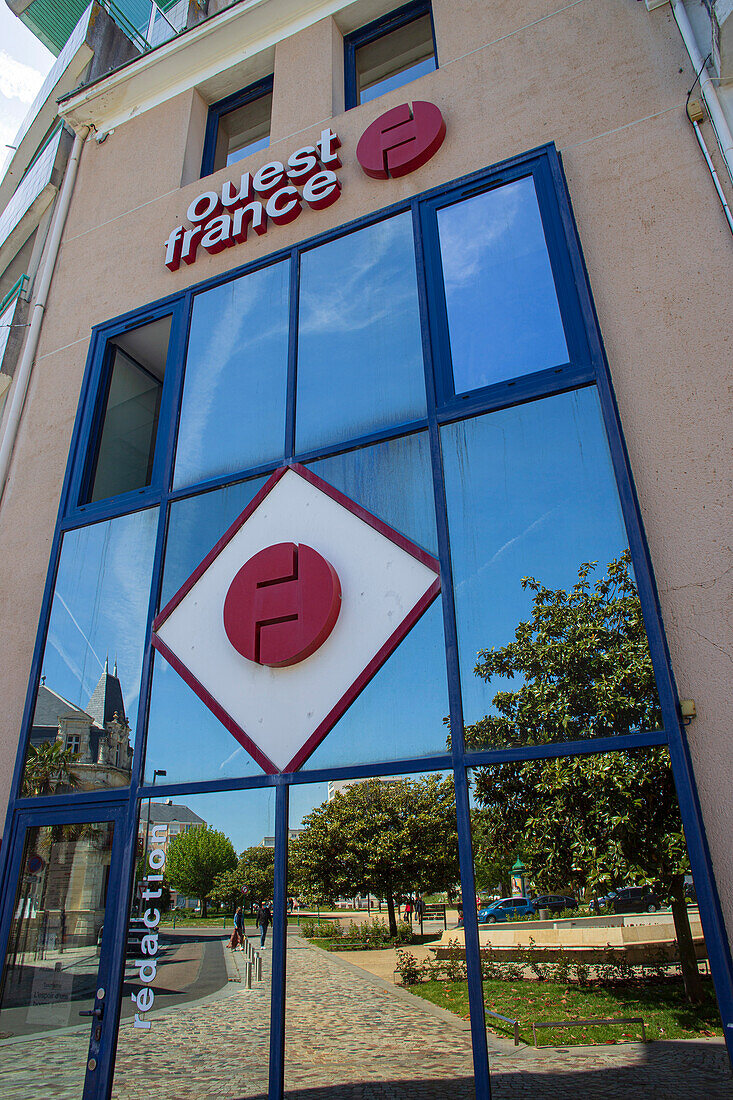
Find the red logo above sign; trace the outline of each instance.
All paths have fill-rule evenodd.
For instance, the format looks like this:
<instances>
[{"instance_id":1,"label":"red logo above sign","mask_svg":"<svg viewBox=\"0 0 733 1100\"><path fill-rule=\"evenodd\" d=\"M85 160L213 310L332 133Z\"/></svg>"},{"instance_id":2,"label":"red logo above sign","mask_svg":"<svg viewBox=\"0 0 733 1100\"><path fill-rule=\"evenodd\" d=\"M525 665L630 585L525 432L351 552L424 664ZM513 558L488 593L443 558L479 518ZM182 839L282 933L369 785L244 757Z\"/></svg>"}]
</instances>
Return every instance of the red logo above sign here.
<instances>
[{"instance_id":1,"label":"red logo above sign","mask_svg":"<svg viewBox=\"0 0 733 1100\"><path fill-rule=\"evenodd\" d=\"M249 559L236 575L229 588L223 608L224 627L229 641L242 656L261 665L280 667L296 664L317 651L333 631L341 606L341 586L336 570L316 551L307 545L284 542L266 547Z\"/></svg>"},{"instance_id":2,"label":"red logo above sign","mask_svg":"<svg viewBox=\"0 0 733 1100\"><path fill-rule=\"evenodd\" d=\"M369 126L359 141L356 152L358 161L366 174L375 179L397 178L408 174L425 164L440 149L446 133L446 126L439 108L434 104L423 101L414 101L411 110L408 103L402 104L384 113Z\"/></svg>"}]
</instances>

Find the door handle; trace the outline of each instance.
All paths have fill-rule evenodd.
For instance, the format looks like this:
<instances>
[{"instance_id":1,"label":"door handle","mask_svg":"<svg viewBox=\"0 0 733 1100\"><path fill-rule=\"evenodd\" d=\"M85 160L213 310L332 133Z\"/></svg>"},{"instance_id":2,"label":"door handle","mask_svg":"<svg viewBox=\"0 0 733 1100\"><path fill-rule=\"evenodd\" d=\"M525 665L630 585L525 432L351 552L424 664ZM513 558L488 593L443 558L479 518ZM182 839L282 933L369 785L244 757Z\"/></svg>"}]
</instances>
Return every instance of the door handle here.
<instances>
[{"instance_id":1,"label":"door handle","mask_svg":"<svg viewBox=\"0 0 733 1100\"><path fill-rule=\"evenodd\" d=\"M92 1010L79 1011L79 1016L84 1017L93 1017L102 1020L104 1013L104 1005L96 1007Z\"/></svg>"}]
</instances>

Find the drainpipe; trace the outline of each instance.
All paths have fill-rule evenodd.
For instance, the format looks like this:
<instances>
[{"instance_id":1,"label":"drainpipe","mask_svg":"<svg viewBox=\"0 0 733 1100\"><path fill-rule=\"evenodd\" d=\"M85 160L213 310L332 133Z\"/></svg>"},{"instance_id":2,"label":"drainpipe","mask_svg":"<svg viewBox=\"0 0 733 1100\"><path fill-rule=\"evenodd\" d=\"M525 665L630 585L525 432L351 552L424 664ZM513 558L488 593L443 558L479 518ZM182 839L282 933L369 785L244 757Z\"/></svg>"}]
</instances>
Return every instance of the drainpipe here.
<instances>
[{"instance_id":1,"label":"drainpipe","mask_svg":"<svg viewBox=\"0 0 733 1100\"><path fill-rule=\"evenodd\" d=\"M28 336L14 378L13 393L4 434L0 446L0 501L4 491L18 428L26 396L38 343L48 295L74 187L83 146L90 128L86 125L76 133L72 150L66 169L49 236L45 259L39 276L38 287L30 322Z\"/></svg>"},{"instance_id":2,"label":"drainpipe","mask_svg":"<svg viewBox=\"0 0 733 1100\"><path fill-rule=\"evenodd\" d=\"M682 0L672 0L672 10L695 72L699 74L700 86L729 176L733 183L733 135L720 103L714 84L705 66L705 62L700 52Z\"/></svg>"}]
</instances>

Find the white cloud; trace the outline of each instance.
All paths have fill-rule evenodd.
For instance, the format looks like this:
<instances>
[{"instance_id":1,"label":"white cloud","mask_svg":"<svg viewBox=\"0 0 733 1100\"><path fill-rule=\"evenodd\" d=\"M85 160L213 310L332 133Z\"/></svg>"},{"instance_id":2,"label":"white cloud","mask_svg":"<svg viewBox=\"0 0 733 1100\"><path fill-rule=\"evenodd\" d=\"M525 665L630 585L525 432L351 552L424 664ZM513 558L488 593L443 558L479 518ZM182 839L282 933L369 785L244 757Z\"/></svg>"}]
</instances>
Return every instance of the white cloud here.
<instances>
[{"instance_id":1,"label":"white cloud","mask_svg":"<svg viewBox=\"0 0 733 1100\"><path fill-rule=\"evenodd\" d=\"M18 99L30 106L44 81L44 74L38 70L17 60L9 55L5 50L0 50L0 93L10 99Z\"/></svg>"}]
</instances>

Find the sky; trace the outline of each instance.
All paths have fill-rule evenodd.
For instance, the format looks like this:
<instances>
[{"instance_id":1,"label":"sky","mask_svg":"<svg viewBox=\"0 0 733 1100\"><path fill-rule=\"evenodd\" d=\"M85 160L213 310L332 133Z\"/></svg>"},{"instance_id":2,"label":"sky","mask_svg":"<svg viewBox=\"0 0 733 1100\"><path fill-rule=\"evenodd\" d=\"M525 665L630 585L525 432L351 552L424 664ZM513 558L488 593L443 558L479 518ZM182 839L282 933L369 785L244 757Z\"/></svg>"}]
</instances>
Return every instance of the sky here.
<instances>
[{"instance_id":1,"label":"sky","mask_svg":"<svg viewBox=\"0 0 733 1100\"><path fill-rule=\"evenodd\" d=\"M0 5L0 164L4 164L9 150L4 147L11 144L24 118L55 58L11 11L3 0Z\"/></svg>"}]
</instances>

